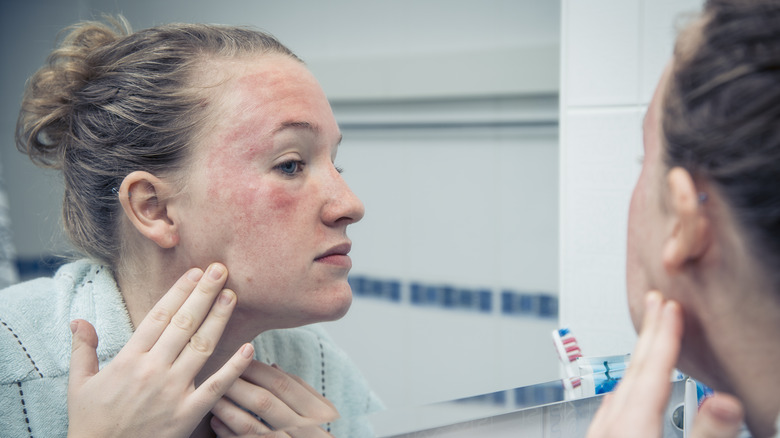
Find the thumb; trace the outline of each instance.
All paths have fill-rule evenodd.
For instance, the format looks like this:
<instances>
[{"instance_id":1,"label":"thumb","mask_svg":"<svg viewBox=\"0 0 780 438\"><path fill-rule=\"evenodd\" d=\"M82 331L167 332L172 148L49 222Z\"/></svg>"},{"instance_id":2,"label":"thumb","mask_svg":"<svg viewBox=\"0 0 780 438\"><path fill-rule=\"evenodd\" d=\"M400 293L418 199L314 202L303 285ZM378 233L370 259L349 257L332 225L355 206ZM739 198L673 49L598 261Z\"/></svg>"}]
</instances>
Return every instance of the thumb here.
<instances>
[{"instance_id":1,"label":"thumb","mask_svg":"<svg viewBox=\"0 0 780 438\"><path fill-rule=\"evenodd\" d=\"M99 365L96 350L98 342L98 338L94 327L88 322L84 320L75 320L71 322L72 340L72 348L70 364L69 389L75 389L83 385L83 383L99 371Z\"/></svg>"},{"instance_id":2,"label":"thumb","mask_svg":"<svg viewBox=\"0 0 780 438\"><path fill-rule=\"evenodd\" d=\"M738 399L728 394L720 393L716 393L712 396L707 398L702 404L695 419L691 438L733 438L737 437L742 426L743 416L743 409L741 404Z\"/></svg>"}]
</instances>

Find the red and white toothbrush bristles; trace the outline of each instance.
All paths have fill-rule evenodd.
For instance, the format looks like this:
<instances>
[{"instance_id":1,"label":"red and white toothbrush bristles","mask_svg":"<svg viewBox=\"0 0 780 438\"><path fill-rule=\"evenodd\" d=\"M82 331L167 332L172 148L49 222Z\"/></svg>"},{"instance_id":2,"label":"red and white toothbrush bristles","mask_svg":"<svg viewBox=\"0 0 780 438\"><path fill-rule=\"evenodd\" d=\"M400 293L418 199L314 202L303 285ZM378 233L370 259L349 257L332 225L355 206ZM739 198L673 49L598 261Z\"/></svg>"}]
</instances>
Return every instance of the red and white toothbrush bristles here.
<instances>
[{"instance_id":1,"label":"red and white toothbrush bristles","mask_svg":"<svg viewBox=\"0 0 780 438\"><path fill-rule=\"evenodd\" d=\"M567 328L556 330L553 331L553 340L564 368L567 376L564 380L564 384L571 390L581 385L581 380L574 371L574 363L578 357L582 357L581 351L578 345L577 341Z\"/></svg>"}]
</instances>

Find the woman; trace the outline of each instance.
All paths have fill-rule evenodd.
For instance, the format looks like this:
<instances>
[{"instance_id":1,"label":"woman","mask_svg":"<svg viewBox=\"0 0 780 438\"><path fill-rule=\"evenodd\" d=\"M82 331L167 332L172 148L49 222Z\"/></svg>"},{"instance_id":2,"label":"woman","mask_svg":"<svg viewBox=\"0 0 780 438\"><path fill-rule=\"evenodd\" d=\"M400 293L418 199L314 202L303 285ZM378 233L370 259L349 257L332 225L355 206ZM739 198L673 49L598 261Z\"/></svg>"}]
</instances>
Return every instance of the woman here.
<instances>
[{"instance_id":1,"label":"woman","mask_svg":"<svg viewBox=\"0 0 780 438\"><path fill-rule=\"evenodd\" d=\"M335 414L324 397L331 399L342 416L352 418L378 407L378 402L352 364L320 328L300 326L343 317L352 300L347 275L351 265L346 227L362 219L364 206L347 187L334 163L341 135L323 91L301 61L273 37L251 29L202 25L165 25L133 33L121 18L110 26L93 22L77 24L28 84L17 126L17 146L37 163L62 170L65 184L63 219L69 237L86 258L63 266L54 278L17 285L0 293L0 317L5 327L1 346L14 358L0 365L3 411L13 408L18 415L3 417L3 429L13 435L64 436L66 429L65 387L68 376L68 325L72 319L74 354L69 402L73 436L110 427L114 437L124 424L128 435L138 435L136 411L145 430L160 436L210 436L208 410L218 416L210 424L222 437L331 420ZM335 436L363 435L365 424L358 420L325 425ZM156 385L178 385L164 396L148 395ZM308 384L260 362L272 363L306 380ZM132 387L137 397L124 397ZM96 336L101 341L95 357ZM261 417L262 422L237 405Z\"/></svg>"},{"instance_id":2,"label":"woman","mask_svg":"<svg viewBox=\"0 0 780 438\"><path fill-rule=\"evenodd\" d=\"M629 221L627 274L630 312L637 328L642 327L630 368L617 391L606 399L593 422L589 436L623 436L628 429L635 436L660 436L662 418L669 394L668 378L675 366L719 392L701 406L692 436L736 437L743 417L753 437L775 436L780 405L780 374L776 370L780 355L780 343L773 336L780 331L780 213L780 5L776 0L710 0L705 5L703 15L678 38L675 53L659 84L644 120L644 165L632 198Z\"/></svg>"}]
</instances>

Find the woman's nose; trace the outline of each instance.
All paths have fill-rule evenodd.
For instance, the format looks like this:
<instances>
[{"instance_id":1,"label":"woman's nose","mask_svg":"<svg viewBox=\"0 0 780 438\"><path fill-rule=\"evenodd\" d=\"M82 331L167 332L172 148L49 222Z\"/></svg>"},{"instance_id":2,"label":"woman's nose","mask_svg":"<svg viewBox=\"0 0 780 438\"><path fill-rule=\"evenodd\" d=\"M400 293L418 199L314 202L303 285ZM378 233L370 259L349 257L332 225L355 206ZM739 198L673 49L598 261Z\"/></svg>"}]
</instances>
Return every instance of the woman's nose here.
<instances>
[{"instance_id":1,"label":"woman's nose","mask_svg":"<svg viewBox=\"0 0 780 438\"><path fill-rule=\"evenodd\" d=\"M363 218L365 211L362 201L354 194L338 171L334 168L331 173L332 183L332 188L330 191L330 196L324 208L323 215L323 220L327 223L334 225L348 225L359 221Z\"/></svg>"}]
</instances>

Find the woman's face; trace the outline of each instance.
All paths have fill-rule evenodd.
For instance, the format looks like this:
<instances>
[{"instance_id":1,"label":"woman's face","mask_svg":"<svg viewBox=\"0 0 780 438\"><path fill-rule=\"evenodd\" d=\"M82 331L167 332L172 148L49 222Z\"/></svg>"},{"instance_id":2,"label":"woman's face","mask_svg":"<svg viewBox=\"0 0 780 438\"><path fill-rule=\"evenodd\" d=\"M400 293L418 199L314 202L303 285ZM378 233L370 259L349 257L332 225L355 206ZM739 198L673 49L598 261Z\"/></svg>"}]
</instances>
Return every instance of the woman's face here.
<instances>
[{"instance_id":1,"label":"woman's face","mask_svg":"<svg viewBox=\"0 0 780 438\"><path fill-rule=\"evenodd\" d=\"M239 296L236 314L257 320L267 327L286 327L340 318L351 304L351 291L346 279L352 263L348 255L351 243L346 234L347 226L360 220L365 212L361 201L351 192L334 164L341 136L327 99L314 77L300 62L282 55L266 55L249 60L216 62L206 74L206 79L229 78L210 91L208 111L212 120L206 135L199 138L194 148L194 163L180 205L180 245L175 249L185 254L192 266L204 267L215 260L224 263L229 271L228 286Z\"/></svg>"},{"instance_id":2,"label":"woman's face","mask_svg":"<svg viewBox=\"0 0 780 438\"><path fill-rule=\"evenodd\" d=\"M644 155L642 159L642 169L631 198L628 223L626 275L629 308L634 325L638 332L642 322L644 297L650 290L664 287L664 278L662 264L663 227L664 221L661 193L665 186L665 167L662 160L663 151L661 121L662 115L662 101L670 70L667 66L646 112L643 124L643 139Z\"/></svg>"}]
</instances>

